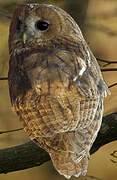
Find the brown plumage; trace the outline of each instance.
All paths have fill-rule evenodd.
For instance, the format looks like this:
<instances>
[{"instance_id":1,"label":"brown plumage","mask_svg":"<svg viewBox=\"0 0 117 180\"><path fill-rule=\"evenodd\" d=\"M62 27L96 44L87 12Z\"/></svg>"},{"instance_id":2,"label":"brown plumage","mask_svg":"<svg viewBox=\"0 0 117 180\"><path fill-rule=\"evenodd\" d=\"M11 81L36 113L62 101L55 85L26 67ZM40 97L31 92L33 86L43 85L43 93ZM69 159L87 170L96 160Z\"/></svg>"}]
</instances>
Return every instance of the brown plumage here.
<instances>
[{"instance_id":1,"label":"brown plumage","mask_svg":"<svg viewBox=\"0 0 117 180\"><path fill-rule=\"evenodd\" d=\"M37 144L48 152L52 160L54 166L58 172L68 178L75 176L86 175L89 157L89 152L100 128L103 111L103 99L107 91L107 87L103 80L99 67L95 58L86 43L78 26L72 18L71 16L61 9L51 5L46 5L29 4L20 6L15 10L10 27L9 44L10 62L8 75L10 94L12 105L19 117L28 136Z\"/></svg>"}]
</instances>

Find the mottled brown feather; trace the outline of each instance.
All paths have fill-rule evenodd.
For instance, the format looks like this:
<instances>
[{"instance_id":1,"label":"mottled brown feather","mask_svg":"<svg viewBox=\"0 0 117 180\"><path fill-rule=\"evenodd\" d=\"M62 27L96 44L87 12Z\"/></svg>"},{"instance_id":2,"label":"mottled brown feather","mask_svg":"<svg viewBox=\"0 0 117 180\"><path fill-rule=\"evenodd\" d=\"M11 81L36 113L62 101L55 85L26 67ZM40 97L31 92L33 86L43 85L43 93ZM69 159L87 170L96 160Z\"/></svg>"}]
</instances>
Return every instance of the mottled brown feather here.
<instances>
[{"instance_id":1,"label":"mottled brown feather","mask_svg":"<svg viewBox=\"0 0 117 180\"><path fill-rule=\"evenodd\" d=\"M103 79L98 65L96 60L85 41L78 26L71 16L61 9L51 5L27 4L20 6L15 10L10 27L9 42L9 49L10 57L8 78L9 82L9 87L12 106L18 115L27 134L33 141L49 153L54 166L58 172L68 178L72 176L78 177L81 175L86 175L88 166L89 154L90 149L96 137L101 125L103 110L103 99L107 91L107 87ZM37 29L36 23L39 21L46 22L50 26L45 30Z\"/></svg>"}]
</instances>

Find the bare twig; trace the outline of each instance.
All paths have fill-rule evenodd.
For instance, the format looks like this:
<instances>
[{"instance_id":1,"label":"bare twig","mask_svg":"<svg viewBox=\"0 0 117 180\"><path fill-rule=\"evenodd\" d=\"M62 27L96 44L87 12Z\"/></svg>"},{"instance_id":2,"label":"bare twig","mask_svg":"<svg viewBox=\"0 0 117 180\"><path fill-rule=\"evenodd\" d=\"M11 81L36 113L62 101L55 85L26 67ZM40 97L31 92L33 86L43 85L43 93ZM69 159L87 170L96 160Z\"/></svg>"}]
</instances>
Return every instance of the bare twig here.
<instances>
[{"instance_id":1,"label":"bare twig","mask_svg":"<svg viewBox=\"0 0 117 180\"><path fill-rule=\"evenodd\" d=\"M117 64L117 61L108 60L97 58L96 58L98 61L106 63L106 64L102 66L104 67L111 64Z\"/></svg>"},{"instance_id":2,"label":"bare twig","mask_svg":"<svg viewBox=\"0 0 117 180\"><path fill-rule=\"evenodd\" d=\"M109 86L107 87L110 88L111 88L117 85L117 83L115 83Z\"/></svg>"},{"instance_id":3,"label":"bare twig","mask_svg":"<svg viewBox=\"0 0 117 180\"><path fill-rule=\"evenodd\" d=\"M8 130L4 131L0 131L0 134L10 133L13 132L23 130L23 128L17 128L19 129Z\"/></svg>"},{"instance_id":4,"label":"bare twig","mask_svg":"<svg viewBox=\"0 0 117 180\"><path fill-rule=\"evenodd\" d=\"M114 61L110 60L108 60L97 58L95 58L99 61L105 62L110 64L115 63L117 63L117 61L112 60Z\"/></svg>"},{"instance_id":5,"label":"bare twig","mask_svg":"<svg viewBox=\"0 0 117 180\"><path fill-rule=\"evenodd\" d=\"M109 68L105 69L101 69L102 72L113 71L117 71L117 68Z\"/></svg>"},{"instance_id":6,"label":"bare twig","mask_svg":"<svg viewBox=\"0 0 117 180\"><path fill-rule=\"evenodd\" d=\"M0 80L8 80L8 77L1 77Z\"/></svg>"}]
</instances>

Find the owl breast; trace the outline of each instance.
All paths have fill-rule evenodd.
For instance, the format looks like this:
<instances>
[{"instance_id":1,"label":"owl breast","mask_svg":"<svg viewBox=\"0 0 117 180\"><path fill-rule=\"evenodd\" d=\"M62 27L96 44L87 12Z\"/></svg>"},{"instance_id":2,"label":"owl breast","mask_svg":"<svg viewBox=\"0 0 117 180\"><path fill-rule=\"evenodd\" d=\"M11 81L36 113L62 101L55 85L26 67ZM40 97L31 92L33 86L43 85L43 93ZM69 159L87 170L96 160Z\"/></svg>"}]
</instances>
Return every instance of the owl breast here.
<instances>
[{"instance_id":1,"label":"owl breast","mask_svg":"<svg viewBox=\"0 0 117 180\"><path fill-rule=\"evenodd\" d=\"M47 137L52 136L57 133L60 133L74 130L78 123L79 101L84 98L82 92L78 91L77 87L72 81L75 75L75 67L71 61L71 57L70 52L64 51L62 50L55 53L47 56L43 58L38 54L33 54L28 57L24 59L24 71L27 72L27 75L30 80L31 85L31 89L27 89L26 94L22 93L17 99L18 106L14 108L16 108L24 127L31 139L33 139L36 137ZM66 62L66 57L67 59L67 65Z\"/></svg>"}]
</instances>

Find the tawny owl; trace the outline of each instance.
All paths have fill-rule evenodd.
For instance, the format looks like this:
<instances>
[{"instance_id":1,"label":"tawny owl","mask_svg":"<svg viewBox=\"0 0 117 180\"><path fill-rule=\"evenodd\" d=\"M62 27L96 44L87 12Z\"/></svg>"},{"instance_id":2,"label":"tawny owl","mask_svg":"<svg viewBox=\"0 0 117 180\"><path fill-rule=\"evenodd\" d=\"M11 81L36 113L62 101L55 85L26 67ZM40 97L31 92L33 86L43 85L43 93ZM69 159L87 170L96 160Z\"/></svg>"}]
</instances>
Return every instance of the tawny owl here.
<instances>
[{"instance_id":1,"label":"tawny owl","mask_svg":"<svg viewBox=\"0 0 117 180\"><path fill-rule=\"evenodd\" d=\"M58 172L68 178L75 176L86 175L88 164L90 149L96 137L101 125L103 110L103 100L108 89L103 79L98 65L96 60L85 41L79 27L69 14L57 7L50 5L26 4L20 6L15 10L10 27L9 44L10 62L8 75L10 94L12 105L19 117L28 136L37 144L48 152L52 160L54 166Z\"/></svg>"}]
</instances>

